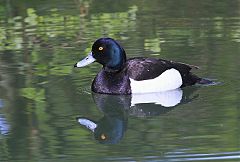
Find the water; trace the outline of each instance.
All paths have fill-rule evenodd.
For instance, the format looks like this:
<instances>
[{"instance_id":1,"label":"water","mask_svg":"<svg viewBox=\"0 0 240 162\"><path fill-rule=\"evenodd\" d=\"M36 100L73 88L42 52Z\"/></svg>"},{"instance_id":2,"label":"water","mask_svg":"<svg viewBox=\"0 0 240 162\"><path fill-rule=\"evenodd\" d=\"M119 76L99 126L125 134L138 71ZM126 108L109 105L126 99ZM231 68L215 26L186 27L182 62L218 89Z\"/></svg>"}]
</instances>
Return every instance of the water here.
<instances>
[{"instance_id":1,"label":"water","mask_svg":"<svg viewBox=\"0 0 240 162\"><path fill-rule=\"evenodd\" d=\"M163 1L159 0L147 1L136 1L132 0L111 2L106 0L100 1L35 1L0 1L0 161L138 161L240 161L240 131L239 127L240 117L239 111L240 99L239 77L240 41L240 0L224 1L214 1L210 0L196 1L183 0L179 1ZM201 69L193 71L200 76L213 79L222 84L207 86L195 86L177 90L167 93L127 96L115 96L92 94L90 88L92 80L101 67L97 64L80 69L74 69L73 65L88 53L94 40L103 36L113 37L123 45L129 57L142 56L161 58L197 65Z\"/></svg>"}]
</instances>

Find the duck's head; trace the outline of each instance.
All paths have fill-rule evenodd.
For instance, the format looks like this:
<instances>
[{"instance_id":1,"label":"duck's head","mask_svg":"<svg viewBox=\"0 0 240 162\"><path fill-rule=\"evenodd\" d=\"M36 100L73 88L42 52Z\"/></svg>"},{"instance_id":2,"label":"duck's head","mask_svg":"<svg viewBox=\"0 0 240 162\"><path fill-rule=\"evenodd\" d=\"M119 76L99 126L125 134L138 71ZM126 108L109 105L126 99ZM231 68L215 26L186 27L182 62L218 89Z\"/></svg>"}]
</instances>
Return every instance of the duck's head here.
<instances>
[{"instance_id":1,"label":"duck's head","mask_svg":"<svg viewBox=\"0 0 240 162\"><path fill-rule=\"evenodd\" d=\"M92 46L92 50L88 55L88 56L74 65L74 67L83 67L94 62L97 62L103 65L104 68L111 70L120 70L123 66L126 61L126 55L124 50L114 39L110 38L101 38L97 40L96 40Z\"/></svg>"}]
</instances>

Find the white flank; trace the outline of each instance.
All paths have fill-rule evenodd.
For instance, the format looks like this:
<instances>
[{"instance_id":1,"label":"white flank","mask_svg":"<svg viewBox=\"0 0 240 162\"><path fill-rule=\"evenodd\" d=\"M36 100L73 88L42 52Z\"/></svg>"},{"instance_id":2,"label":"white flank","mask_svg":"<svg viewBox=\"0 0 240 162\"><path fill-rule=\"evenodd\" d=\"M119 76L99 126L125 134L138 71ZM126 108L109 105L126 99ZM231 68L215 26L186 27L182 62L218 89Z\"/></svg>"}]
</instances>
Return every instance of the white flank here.
<instances>
[{"instance_id":1,"label":"white flank","mask_svg":"<svg viewBox=\"0 0 240 162\"><path fill-rule=\"evenodd\" d=\"M182 79L181 75L178 70L177 70L173 68L168 70L167 70L164 72L159 76L153 79L138 81L135 80L130 78L130 84L132 92L133 93L143 93L160 92L164 91L173 90L179 88L182 84Z\"/></svg>"},{"instance_id":2,"label":"white flank","mask_svg":"<svg viewBox=\"0 0 240 162\"><path fill-rule=\"evenodd\" d=\"M181 89L180 90L179 88L174 90L161 92L149 93L136 94L132 94L131 105L131 106L135 106L136 104L147 103L153 103L161 105L165 107L171 107L175 106L181 102L183 93Z\"/></svg>"}]
</instances>

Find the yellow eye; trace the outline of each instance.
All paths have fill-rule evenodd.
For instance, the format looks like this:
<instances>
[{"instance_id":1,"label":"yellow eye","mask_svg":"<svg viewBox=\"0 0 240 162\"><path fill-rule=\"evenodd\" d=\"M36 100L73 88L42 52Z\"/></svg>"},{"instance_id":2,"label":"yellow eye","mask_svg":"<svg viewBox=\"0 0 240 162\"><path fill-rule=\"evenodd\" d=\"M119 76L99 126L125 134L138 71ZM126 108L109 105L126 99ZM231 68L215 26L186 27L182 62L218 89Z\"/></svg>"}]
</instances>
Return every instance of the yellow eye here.
<instances>
[{"instance_id":1,"label":"yellow eye","mask_svg":"<svg viewBox=\"0 0 240 162\"><path fill-rule=\"evenodd\" d=\"M105 134L101 134L101 139L103 140L107 139L106 138Z\"/></svg>"},{"instance_id":2,"label":"yellow eye","mask_svg":"<svg viewBox=\"0 0 240 162\"><path fill-rule=\"evenodd\" d=\"M103 47L99 47L99 51L103 50Z\"/></svg>"}]
</instances>

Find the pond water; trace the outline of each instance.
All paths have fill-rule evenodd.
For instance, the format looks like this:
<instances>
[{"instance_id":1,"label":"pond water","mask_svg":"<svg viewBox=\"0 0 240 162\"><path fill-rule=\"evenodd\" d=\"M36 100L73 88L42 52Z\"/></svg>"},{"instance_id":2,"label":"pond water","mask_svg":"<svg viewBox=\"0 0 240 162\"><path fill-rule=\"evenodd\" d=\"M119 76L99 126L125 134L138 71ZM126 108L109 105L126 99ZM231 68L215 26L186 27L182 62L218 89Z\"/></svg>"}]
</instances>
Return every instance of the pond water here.
<instances>
[{"instance_id":1,"label":"pond water","mask_svg":"<svg viewBox=\"0 0 240 162\"><path fill-rule=\"evenodd\" d=\"M0 161L130 161L240 161L240 74L240 0L222 1L211 0L195 1L186 0L176 1L150 0L127 0L123 1L95 0L48 1L44 0L27 1L1 0L0 5ZM116 96L95 94L91 92L90 87L92 80L101 67L96 63L81 69L74 69L73 65L82 58L90 51L92 43L98 38L107 36L116 39L126 50L128 57L142 56L169 59L199 66L200 70L193 70L197 75L215 80L222 83L210 86L194 86L163 93L128 96Z\"/></svg>"}]
</instances>

